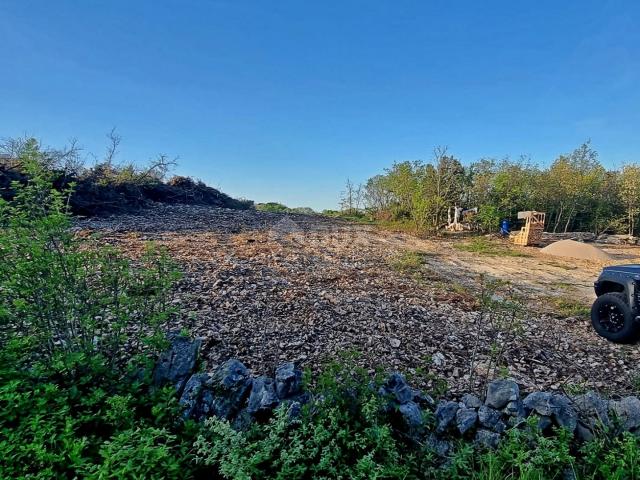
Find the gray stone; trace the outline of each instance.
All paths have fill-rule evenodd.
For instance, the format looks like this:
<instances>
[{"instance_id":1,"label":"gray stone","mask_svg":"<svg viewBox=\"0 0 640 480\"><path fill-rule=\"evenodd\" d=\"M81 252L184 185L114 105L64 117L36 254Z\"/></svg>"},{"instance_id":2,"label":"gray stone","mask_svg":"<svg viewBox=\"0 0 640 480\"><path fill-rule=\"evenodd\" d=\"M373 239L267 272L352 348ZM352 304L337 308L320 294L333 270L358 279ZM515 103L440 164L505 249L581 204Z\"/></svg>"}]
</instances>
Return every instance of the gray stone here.
<instances>
[{"instance_id":1,"label":"gray stone","mask_svg":"<svg viewBox=\"0 0 640 480\"><path fill-rule=\"evenodd\" d=\"M500 435L497 433L489 430L483 429L479 429L476 434L474 441L475 444L481 446L492 449L497 448L500 441Z\"/></svg>"},{"instance_id":2,"label":"gray stone","mask_svg":"<svg viewBox=\"0 0 640 480\"><path fill-rule=\"evenodd\" d=\"M179 401L180 404L183 408L183 414L184 418L190 418L199 419L203 416L203 412L201 410L201 400L203 391L210 383L211 378L209 374L203 373L192 375L186 383L185 387Z\"/></svg>"},{"instance_id":3,"label":"gray stone","mask_svg":"<svg viewBox=\"0 0 640 480\"><path fill-rule=\"evenodd\" d=\"M425 443L427 448L435 453L438 457L443 458L447 456L452 449L452 442L438 438L436 435L430 434L427 439Z\"/></svg>"},{"instance_id":4,"label":"gray stone","mask_svg":"<svg viewBox=\"0 0 640 480\"><path fill-rule=\"evenodd\" d=\"M277 394L280 399L284 399L292 397L300 393L302 385L302 372L294 367L294 363L288 362L281 365L276 369L275 380Z\"/></svg>"},{"instance_id":5,"label":"gray stone","mask_svg":"<svg viewBox=\"0 0 640 480\"><path fill-rule=\"evenodd\" d=\"M538 419L537 426L537 428L541 431L546 431L552 427L554 423L552 418L548 416L542 415L540 415Z\"/></svg>"},{"instance_id":6,"label":"gray stone","mask_svg":"<svg viewBox=\"0 0 640 480\"><path fill-rule=\"evenodd\" d=\"M434 399L429 395L417 389L413 389L414 394L413 401L418 404L421 408L425 408L432 409L436 403Z\"/></svg>"},{"instance_id":7,"label":"gray stone","mask_svg":"<svg viewBox=\"0 0 640 480\"><path fill-rule=\"evenodd\" d=\"M544 392L533 392L526 397L523 402L525 409L528 413L533 412L539 415L551 417L558 426L566 428L573 433L577 425L577 414L570 399L563 395Z\"/></svg>"},{"instance_id":8,"label":"gray stone","mask_svg":"<svg viewBox=\"0 0 640 480\"><path fill-rule=\"evenodd\" d=\"M575 430L577 425L577 414L569 398L563 395L557 394L552 396L553 413L552 417L559 426L568 429L572 434Z\"/></svg>"},{"instance_id":9,"label":"gray stone","mask_svg":"<svg viewBox=\"0 0 640 480\"><path fill-rule=\"evenodd\" d=\"M248 402L247 410L250 415L257 418L263 418L269 415L279 404L279 399L276 393L274 380L270 378L262 376L253 380L251 391Z\"/></svg>"},{"instance_id":10,"label":"gray stone","mask_svg":"<svg viewBox=\"0 0 640 480\"><path fill-rule=\"evenodd\" d=\"M436 429L436 433L443 433L450 427L456 416L457 410L459 409L459 405L457 402L449 401L441 401L438 405L435 411Z\"/></svg>"},{"instance_id":11,"label":"gray stone","mask_svg":"<svg viewBox=\"0 0 640 480\"><path fill-rule=\"evenodd\" d=\"M506 424L502 421L502 417L501 412L491 408L483 404L478 410L478 419L480 424L484 427L488 429L498 433L502 433L506 428Z\"/></svg>"},{"instance_id":12,"label":"gray stone","mask_svg":"<svg viewBox=\"0 0 640 480\"><path fill-rule=\"evenodd\" d=\"M579 422L576 428L576 435L579 440L586 442L593 440L595 438L594 429L588 428L583 424Z\"/></svg>"},{"instance_id":13,"label":"gray stone","mask_svg":"<svg viewBox=\"0 0 640 480\"><path fill-rule=\"evenodd\" d=\"M207 414L214 415L220 418L227 419L231 419L244 407L244 403L249 393L252 383L249 372L242 363L234 359L230 359L221 365L214 373L211 378L211 386L210 390L206 390L203 397L203 401Z\"/></svg>"},{"instance_id":14,"label":"gray stone","mask_svg":"<svg viewBox=\"0 0 640 480\"><path fill-rule=\"evenodd\" d=\"M417 392L407 384L404 376L399 373L395 372L391 374L380 388L379 393L381 396L388 397L395 401L399 404L403 404L414 400Z\"/></svg>"},{"instance_id":15,"label":"gray stone","mask_svg":"<svg viewBox=\"0 0 640 480\"><path fill-rule=\"evenodd\" d=\"M477 411L471 408L462 407L457 410L456 416L456 425L459 432L463 435L472 429L476 425L478 418Z\"/></svg>"},{"instance_id":16,"label":"gray stone","mask_svg":"<svg viewBox=\"0 0 640 480\"><path fill-rule=\"evenodd\" d=\"M626 397L618 401L609 401L610 408L610 412L617 421L622 429L626 431L632 431L640 427L640 400L636 397L630 396L632 397Z\"/></svg>"},{"instance_id":17,"label":"gray stone","mask_svg":"<svg viewBox=\"0 0 640 480\"><path fill-rule=\"evenodd\" d=\"M506 414L512 417L516 417L517 419L521 419L525 418L525 411L522 402L519 400L515 401L510 401L507 405L503 410Z\"/></svg>"},{"instance_id":18,"label":"gray stone","mask_svg":"<svg viewBox=\"0 0 640 480\"><path fill-rule=\"evenodd\" d=\"M174 385L179 395L181 394L188 380L194 372L200 349L202 343L202 339L192 339L174 334L171 339L171 343L169 349L161 354L154 368L152 377L154 385L159 386L170 384Z\"/></svg>"},{"instance_id":19,"label":"gray stone","mask_svg":"<svg viewBox=\"0 0 640 480\"><path fill-rule=\"evenodd\" d=\"M488 406L497 409L502 409L510 402L519 400L519 387L513 380L494 380L488 385L485 403Z\"/></svg>"},{"instance_id":20,"label":"gray stone","mask_svg":"<svg viewBox=\"0 0 640 480\"><path fill-rule=\"evenodd\" d=\"M479 409L482 405L482 401L476 395L470 394L465 394L462 398L461 400L465 407L470 408Z\"/></svg>"},{"instance_id":21,"label":"gray stone","mask_svg":"<svg viewBox=\"0 0 640 480\"><path fill-rule=\"evenodd\" d=\"M412 401L403 404L398 407L398 412L402 422L402 429L412 440L418 440L424 429L424 421L421 409L417 404Z\"/></svg>"},{"instance_id":22,"label":"gray stone","mask_svg":"<svg viewBox=\"0 0 640 480\"><path fill-rule=\"evenodd\" d=\"M612 426L608 411L609 407L609 402L601 398L597 393L591 391L573 398L573 405L577 412L578 416L578 423L576 431L577 437L583 441L590 441L595 437L595 433L607 429Z\"/></svg>"},{"instance_id":23,"label":"gray stone","mask_svg":"<svg viewBox=\"0 0 640 480\"><path fill-rule=\"evenodd\" d=\"M577 412L580 422L590 429L598 424L608 427L612 425L611 424L608 412L608 402L602 399L597 393L591 391L582 395L576 396L573 400L573 405Z\"/></svg>"},{"instance_id":24,"label":"gray stone","mask_svg":"<svg viewBox=\"0 0 640 480\"><path fill-rule=\"evenodd\" d=\"M540 415L549 416L553 415L553 409L551 401L552 397L552 394L547 392L533 392L526 396L523 402L524 407L527 413L534 411Z\"/></svg>"},{"instance_id":25,"label":"gray stone","mask_svg":"<svg viewBox=\"0 0 640 480\"><path fill-rule=\"evenodd\" d=\"M444 365L446 361L446 360L445 356L440 352L438 352L433 355L432 356L432 362L435 366L439 367Z\"/></svg>"}]
</instances>

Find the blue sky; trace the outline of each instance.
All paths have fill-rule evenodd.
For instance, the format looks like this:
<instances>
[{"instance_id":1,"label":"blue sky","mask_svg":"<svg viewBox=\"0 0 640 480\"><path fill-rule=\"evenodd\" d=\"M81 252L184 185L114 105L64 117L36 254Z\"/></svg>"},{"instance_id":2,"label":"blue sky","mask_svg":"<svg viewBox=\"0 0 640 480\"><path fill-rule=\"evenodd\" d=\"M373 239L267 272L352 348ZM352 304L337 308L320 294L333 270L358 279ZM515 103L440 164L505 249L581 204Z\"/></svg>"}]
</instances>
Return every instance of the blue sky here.
<instances>
[{"instance_id":1,"label":"blue sky","mask_svg":"<svg viewBox=\"0 0 640 480\"><path fill-rule=\"evenodd\" d=\"M56 1L0 0L0 136L34 135L52 146L76 136L88 152L103 155L107 133L114 125L123 138L120 159L144 162L159 153L181 156L177 173L198 177L232 195L318 209L335 207L346 177L360 182L397 161L429 158L435 145L445 145L466 164L479 158L528 155L536 162L547 163L590 138L606 166L615 167L626 161L640 161L640 1L574 1L292 1Z\"/></svg>"}]
</instances>

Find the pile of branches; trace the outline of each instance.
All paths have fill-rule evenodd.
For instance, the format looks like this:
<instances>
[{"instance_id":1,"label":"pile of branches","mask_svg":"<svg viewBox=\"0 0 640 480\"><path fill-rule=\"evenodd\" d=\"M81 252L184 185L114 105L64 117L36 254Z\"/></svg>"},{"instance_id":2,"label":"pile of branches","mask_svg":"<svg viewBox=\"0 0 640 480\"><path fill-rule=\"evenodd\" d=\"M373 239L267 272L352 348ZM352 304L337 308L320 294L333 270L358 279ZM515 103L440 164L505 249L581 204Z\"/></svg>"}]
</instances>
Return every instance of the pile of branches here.
<instances>
[{"instance_id":1,"label":"pile of branches","mask_svg":"<svg viewBox=\"0 0 640 480\"><path fill-rule=\"evenodd\" d=\"M103 161L89 168L85 167L79 159L79 150L74 143L62 150L44 150L39 160L52 175L55 188L62 190L70 189L69 206L73 214L87 216L101 216L119 213L130 213L155 203L210 205L223 208L240 209L253 208L253 201L235 199L204 183L185 176L174 176L166 181L166 174L176 162L162 155L142 169L132 164L116 165L113 161L120 138L114 136L112 145ZM5 141L0 156L0 197L9 201L14 195L13 182L24 184L30 180L24 168L25 160L22 153L27 142L36 142L31 139Z\"/></svg>"}]
</instances>

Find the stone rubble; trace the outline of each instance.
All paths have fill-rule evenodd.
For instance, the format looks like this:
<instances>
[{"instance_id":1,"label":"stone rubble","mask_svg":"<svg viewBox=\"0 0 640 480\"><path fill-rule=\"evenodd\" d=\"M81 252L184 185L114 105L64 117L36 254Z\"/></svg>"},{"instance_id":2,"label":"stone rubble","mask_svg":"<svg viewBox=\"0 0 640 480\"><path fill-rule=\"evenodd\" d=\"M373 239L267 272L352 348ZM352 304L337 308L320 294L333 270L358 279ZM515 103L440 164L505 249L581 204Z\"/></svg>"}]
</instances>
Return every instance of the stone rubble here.
<instances>
[{"instance_id":1,"label":"stone rubble","mask_svg":"<svg viewBox=\"0 0 640 480\"><path fill-rule=\"evenodd\" d=\"M385 403L383 408L398 433L417 443L426 442L437 453L443 456L450 452L452 440L461 437L472 438L475 444L494 449L511 428L524 428L526 418L533 416L537 418L537 428L550 435L555 427L565 428L579 441L590 440L598 430L603 428L640 434L640 399L630 396L615 400L605 400L593 391L572 397L552 392L536 391L521 398L519 385L511 379L494 380L488 384L484 400L473 394L464 394L459 401L443 399L437 403L428 395L410 386L402 374L395 372L388 376L376 392ZM246 428L252 421L266 421L279 405L286 403L292 416L299 414L300 406L312 400L311 396L303 391L301 371L290 362L285 362L276 369L274 377L254 376L238 359L228 359L212 373L197 373L195 369L200 341L174 336L171 342L171 348L159 357L154 374L154 383L158 385L173 384L179 393L184 417L201 421L213 416L230 421L235 428ZM425 414L432 410L435 421L435 431L429 434ZM167 359L173 359L172 365L180 368L167 368ZM322 408L321 393L314 408ZM181 381L175 382L177 370ZM185 373L188 378L182 387ZM191 352L196 352L196 359L192 357Z\"/></svg>"}]
</instances>

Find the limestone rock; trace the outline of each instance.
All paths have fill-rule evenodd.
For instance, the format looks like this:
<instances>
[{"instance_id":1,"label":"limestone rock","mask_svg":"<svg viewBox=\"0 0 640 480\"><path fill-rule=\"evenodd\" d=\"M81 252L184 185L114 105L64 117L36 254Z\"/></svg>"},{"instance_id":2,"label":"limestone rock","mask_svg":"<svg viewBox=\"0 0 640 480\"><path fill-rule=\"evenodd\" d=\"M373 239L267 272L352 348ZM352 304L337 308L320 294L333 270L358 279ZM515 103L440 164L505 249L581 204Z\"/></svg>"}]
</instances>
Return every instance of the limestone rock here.
<instances>
[{"instance_id":1,"label":"limestone rock","mask_svg":"<svg viewBox=\"0 0 640 480\"><path fill-rule=\"evenodd\" d=\"M468 408L472 408L477 409L481 407L482 405L482 401L476 395L470 394L466 394L462 397L461 402Z\"/></svg>"},{"instance_id":2,"label":"limestone rock","mask_svg":"<svg viewBox=\"0 0 640 480\"><path fill-rule=\"evenodd\" d=\"M261 418L268 416L279 404L279 399L276 393L274 380L268 377L262 376L253 380L251 391L248 401L247 412L254 417Z\"/></svg>"},{"instance_id":3,"label":"limestone rock","mask_svg":"<svg viewBox=\"0 0 640 480\"><path fill-rule=\"evenodd\" d=\"M193 340L189 338L176 335L175 334L171 340L170 348L161 354L155 366L153 373L153 384L159 386L170 384L174 385L178 393L181 394L187 381L194 371L198 357L202 341L198 339Z\"/></svg>"},{"instance_id":4,"label":"limestone rock","mask_svg":"<svg viewBox=\"0 0 640 480\"><path fill-rule=\"evenodd\" d=\"M459 408L459 404L457 402L449 401L441 401L438 405L435 412L436 428L436 433L443 433L449 428L456 417L457 412Z\"/></svg>"},{"instance_id":5,"label":"limestone rock","mask_svg":"<svg viewBox=\"0 0 640 480\"><path fill-rule=\"evenodd\" d=\"M291 398L300 392L302 385L302 372L294 367L296 366L292 362L288 362L281 365L276 369L275 380L276 390L277 396L281 399Z\"/></svg>"},{"instance_id":6,"label":"limestone rock","mask_svg":"<svg viewBox=\"0 0 640 480\"><path fill-rule=\"evenodd\" d=\"M497 448L500 441L500 435L497 433L489 430L483 429L479 429L476 434L474 441L475 444L488 448L492 449Z\"/></svg>"},{"instance_id":7,"label":"limestone rock","mask_svg":"<svg viewBox=\"0 0 640 480\"><path fill-rule=\"evenodd\" d=\"M488 385L485 403L488 406L497 409L501 409L507 406L508 403L519 400L519 388L516 382L509 380L494 380Z\"/></svg>"},{"instance_id":8,"label":"limestone rock","mask_svg":"<svg viewBox=\"0 0 640 480\"><path fill-rule=\"evenodd\" d=\"M413 400L417 392L408 385L403 375L399 373L395 372L391 374L380 388L378 393L382 396L388 397L395 401L401 405Z\"/></svg>"},{"instance_id":9,"label":"limestone rock","mask_svg":"<svg viewBox=\"0 0 640 480\"><path fill-rule=\"evenodd\" d=\"M478 415L476 410L469 408L463 407L459 408L456 414L456 424L457 428L461 435L463 435L469 431L474 428L478 420Z\"/></svg>"},{"instance_id":10,"label":"limestone rock","mask_svg":"<svg viewBox=\"0 0 640 480\"><path fill-rule=\"evenodd\" d=\"M640 401L637 397L629 396L631 397L626 397L618 401L610 401L610 411L620 424L621 428L626 431L633 431L640 427Z\"/></svg>"},{"instance_id":11,"label":"limestone rock","mask_svg":"<svg viewBox=\"0 0 640 480\"><path fill-rule=\"evenodd\" d=\"M502 421L502 417L501 412L485 405L482 405L478 410L478 419L480 424L487 429L491 430L497 433L502 433L506 428L506 424Z\"/></svg>"}]
</instances>

